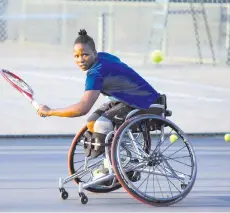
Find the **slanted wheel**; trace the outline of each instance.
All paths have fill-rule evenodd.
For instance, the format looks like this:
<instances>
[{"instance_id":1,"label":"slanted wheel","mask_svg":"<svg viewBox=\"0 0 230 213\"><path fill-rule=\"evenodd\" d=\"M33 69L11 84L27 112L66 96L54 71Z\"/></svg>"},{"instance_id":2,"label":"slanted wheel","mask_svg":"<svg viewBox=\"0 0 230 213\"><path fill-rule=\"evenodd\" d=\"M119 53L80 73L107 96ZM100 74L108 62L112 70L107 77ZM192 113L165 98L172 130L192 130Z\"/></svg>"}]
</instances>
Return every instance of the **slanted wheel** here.
<instances>
[{"instance_id":1,"label":"slanted wheel","mask_svg":"<svg viewBox=\"0 0 230 213\"><path fill-rule=\"evenodd\" d=\"M195 156L193 149L184 133L175 124L168 120L155 115L145 114L139 115L128 120L118 129L113 140L111 152L112 164L117 178L127 192L138 200L144 203L157 206L164 206L171 205L180 201L189 193L193 186L196 178L197 168ZM129 176L130 172L138 174L138 178L134 180ZM126 156L124 150L128 150L127 153L132 153ZM148 133L150 137L146 137L146 133ZM172 135L177 135L173 137L169 137ZM145 144L148 144L147 150ZM135 136L139 134L140 136Z\"/></svg>"},{"instance_id":2,"label":"slanted wheel","mask_svg":"<svg viewBox=\"0 0 230 213\"><path fill-rule=\"evenodd\" d=\"M69 151L68 162L68 166L70 175L76 173L80 174L79 177L75 178L75 182L78 184L80 182L88 182L92 180L93 178L93 172L101 166L103 165L103 162L104 156L100 156L94 159L92 159L88 161L88 165L94 165L89 171L85 172L85 167L84 169L85 164L85 160L84 143L87 139L85 135L86 131L87 133L87 128L88 127L84 126L75 137L72 142L72 144ZM100 193L105 193L113 191L118 189L122 187L121 186L119 182L117 181L115 185L109 189L108 185L108 181L104 184L100 184L87 188L86 190L93 192Z\"/></svg>"}]
</instances>

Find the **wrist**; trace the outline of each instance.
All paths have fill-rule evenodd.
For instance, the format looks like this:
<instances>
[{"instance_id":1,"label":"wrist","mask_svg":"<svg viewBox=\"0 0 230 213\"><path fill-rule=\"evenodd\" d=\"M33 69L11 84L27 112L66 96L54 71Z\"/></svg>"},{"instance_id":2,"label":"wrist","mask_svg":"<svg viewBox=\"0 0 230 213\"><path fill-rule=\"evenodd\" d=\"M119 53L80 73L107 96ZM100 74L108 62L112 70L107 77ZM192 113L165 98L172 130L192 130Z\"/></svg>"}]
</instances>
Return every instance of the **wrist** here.
<instances>
[{"instance_id":1,"label":"wrist","mask_svg":"<svg viewBox=\"0 0 230 213\"><path fill-rule=\"evenodd\" d=\"M52 116L53 114L53 110L51 109L47 112L47 116Z\"/></svg>"}]
</instances>

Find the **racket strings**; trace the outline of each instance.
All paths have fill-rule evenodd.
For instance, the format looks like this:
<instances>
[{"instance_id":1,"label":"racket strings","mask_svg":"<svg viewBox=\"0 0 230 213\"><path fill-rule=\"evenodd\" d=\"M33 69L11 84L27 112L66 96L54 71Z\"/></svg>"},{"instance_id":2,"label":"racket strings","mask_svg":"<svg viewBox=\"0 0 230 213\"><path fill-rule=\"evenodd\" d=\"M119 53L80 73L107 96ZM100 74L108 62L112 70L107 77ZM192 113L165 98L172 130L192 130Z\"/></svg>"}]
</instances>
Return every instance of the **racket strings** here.
<instances>
[{"instance_id":1,"label":"racket strings","mask_svg":"<svg viewBox=\"0 0 230 213\"><path fill-rule=\"evenodd\" d=\"M6 74L5 72L6 77L14 84L20 88L22 90L28 93L32 94L33 92L31 88L30 89L29 85L26 84L23 80L16 78L13 76L9 74Z\"/></svg>"}]
</instances>

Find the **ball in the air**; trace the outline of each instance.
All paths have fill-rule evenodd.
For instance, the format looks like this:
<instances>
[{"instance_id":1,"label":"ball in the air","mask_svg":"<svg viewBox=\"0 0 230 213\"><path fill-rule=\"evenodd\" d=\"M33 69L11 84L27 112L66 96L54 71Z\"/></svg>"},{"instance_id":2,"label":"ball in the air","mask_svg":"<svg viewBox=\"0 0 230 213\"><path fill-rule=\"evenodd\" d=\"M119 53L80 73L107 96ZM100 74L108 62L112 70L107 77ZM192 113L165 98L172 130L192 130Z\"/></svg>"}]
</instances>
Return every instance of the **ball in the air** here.
<instances>
[{"instance_id":1,"label":"ball in the air","mask_svg":"<svg viewBox=\"0 0 230 213\"><path fill-rule=\"evenodd\" d=\"M226 133L228 134L225 134L224 138L226 142L230 142L230 133Z\"/></svg>"},{"instance_id":2,"label":"ball in the air","mask_svg":"<svg viewBox=\"0 0 230 213\"><path fill-rule=\"evenodd\" d=\"M173 143L177 141L178 140L178 136L176 134L172 134L171 136L170 134L170 142Z\"/></svg>"},{"instance_id":3,"label":"ball in the air","mask_svg":"<svg viewBox=\"0 0 230 213\"><path fill-rule=\"evenodd\" d=\"M153 51L151 57L153 62L156 63L161 63L159 62L163 61L163 53L159 50L155 50L157 51Z\"/></svg>"}]
</instances>

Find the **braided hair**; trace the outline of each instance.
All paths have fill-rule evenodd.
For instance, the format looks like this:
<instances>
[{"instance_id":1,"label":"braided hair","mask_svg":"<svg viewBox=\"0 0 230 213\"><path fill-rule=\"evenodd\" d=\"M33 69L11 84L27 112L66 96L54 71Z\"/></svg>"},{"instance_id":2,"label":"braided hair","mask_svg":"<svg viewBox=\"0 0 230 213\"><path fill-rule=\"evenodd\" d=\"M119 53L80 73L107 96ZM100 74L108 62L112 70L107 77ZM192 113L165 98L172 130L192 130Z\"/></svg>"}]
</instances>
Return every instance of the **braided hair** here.
<instances>
[{"instance_id":1,"label":"braided hair","mask_svg":"<svg viewBox=\"0 0 230 213\"><path fill-rule=\"evenodd\" d=\"M80 29L80 31L78 33L79 36L75 39L74 45L80 43L84 44L88 44L92 49L94 51L96 51L95 43L93 39L89 36L88 37L87 33L85 29Z\"/></svg>"}]
</instances>

